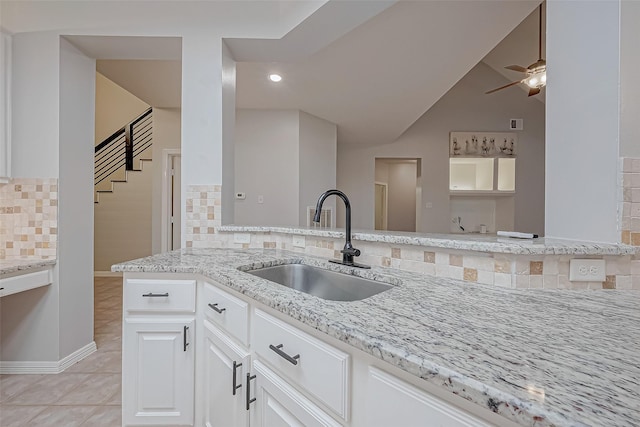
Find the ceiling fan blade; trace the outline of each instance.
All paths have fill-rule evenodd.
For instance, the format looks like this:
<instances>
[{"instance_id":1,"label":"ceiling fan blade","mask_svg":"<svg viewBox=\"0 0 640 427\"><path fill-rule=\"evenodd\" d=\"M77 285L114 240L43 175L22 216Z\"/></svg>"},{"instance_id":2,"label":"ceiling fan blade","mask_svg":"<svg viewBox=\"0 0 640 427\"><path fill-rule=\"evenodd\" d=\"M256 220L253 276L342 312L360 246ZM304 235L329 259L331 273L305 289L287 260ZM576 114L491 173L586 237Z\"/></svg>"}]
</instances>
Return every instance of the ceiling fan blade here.
<instances>
[{"instance_id":1,"label":"ceiling fan blade","mask_svg":"<svg viewBox=\"0 0 640 427\"><path fill-rule=\"evenodd\" d=\"M501 87L485 92L485 94L490 94L503 89L513 86L522 82L522 80L518 80L520 81L515 81Z\"/></svg>"},{"instance_id":2,"label":"ceiling fan blade","mask_svg":"<svg viewBox=\"0 0 640 427\"><path fill-rule=\"evenodd\" d=\"M530 88L528 96L532 96L537 94L540 93L541 89L539 88Z\"/></svg>"},{"instance_id":3,"label":"ceiling fan blade","mask_svg":"<svg viewBox=\"0 0 640 427\"><path fill-rule=\"evenodd\" d=\"M511 66L506 66L505 69L513 70L514 71L523 72L525 73L529 71L527 68L517 65L509 65Z\"/></svg>"}]
</instances>

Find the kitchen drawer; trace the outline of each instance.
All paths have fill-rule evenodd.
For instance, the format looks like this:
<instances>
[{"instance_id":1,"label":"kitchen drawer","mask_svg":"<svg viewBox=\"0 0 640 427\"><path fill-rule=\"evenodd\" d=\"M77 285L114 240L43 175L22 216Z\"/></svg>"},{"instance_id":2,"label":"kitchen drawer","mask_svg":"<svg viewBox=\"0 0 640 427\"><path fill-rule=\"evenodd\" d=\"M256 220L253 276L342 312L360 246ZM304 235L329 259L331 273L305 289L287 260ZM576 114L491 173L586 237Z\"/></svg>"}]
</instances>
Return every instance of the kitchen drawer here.
<instances>
[{"instance_id":1,"label":"kitchen drawer","mask_svg":"<svg viewBox=\"0 0 640 427\"><path fill-rule=\"evenodd\" d=\"M52 270L49 269L26 273L17 273L6 276L0 279L0 297L5 296L24 291L47 285L52 284Z\"/></svg>"},{"instance_id":2,"label":"kitchen drawer","mask_svg":"<svg viewBox=\"0 0 640 427\"><path fill-rule=\"evenodd\" d=\"M123 305L128 312L195 312L195 304L196 284L196 280L165 280L143 279L128 279L125 284L124 291L124 300Z\"/></svg>"},{"instance_id":3,"label":"kitchen drawer","mask_svg":"<svg viewBox=\"0 0 640 427\"><path fill-rule=\"evenodd\" d=\"M205 304L204 308L206 316L209 319L242 343L248 346L248 304L211 284L205 282L203 291Z\"/></svg>"},{"instance_id":4,"label":"kitchen drawer","mask_svg":"<svg viewBox=\"0 0 640 427\"><path fill-rule=\"evenodd\" d=\"M350 368L349 355L314 337L260 310L255 310L252 325L252 347L259 356L289 380L318 399L343 419L348 420L349 372ZM293 359L287 360L285 355L277 352L283 352Z\"/></svg>"}]
</instances>

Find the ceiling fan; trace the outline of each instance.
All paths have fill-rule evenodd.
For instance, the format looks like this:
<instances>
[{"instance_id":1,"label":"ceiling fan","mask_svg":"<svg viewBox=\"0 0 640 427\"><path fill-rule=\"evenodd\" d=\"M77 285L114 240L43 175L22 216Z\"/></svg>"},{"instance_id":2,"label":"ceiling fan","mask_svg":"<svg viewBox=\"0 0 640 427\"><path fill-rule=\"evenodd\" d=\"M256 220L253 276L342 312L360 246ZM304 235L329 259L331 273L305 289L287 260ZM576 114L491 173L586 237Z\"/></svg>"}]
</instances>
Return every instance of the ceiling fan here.
<instances>
[{"instance_id":1,"label":"ceiling fan","mask_svg":"<svg viewBox=\"0 0 640 427\"><path fill-rule=\"evenodd\" d=\"M542 57L542 4L540 4L539 9L539 59L534 63L525 68L518 65L513 65L507 66L504 68L519 72L526 73L526 77L520 80L512 82L501 87L485 92L485 94L490 94L495 92L524 82L529 88L529 92L528 96L532 96L538 94L542 87L546 86L546 61Z\"/></svg>"}]
</instances>

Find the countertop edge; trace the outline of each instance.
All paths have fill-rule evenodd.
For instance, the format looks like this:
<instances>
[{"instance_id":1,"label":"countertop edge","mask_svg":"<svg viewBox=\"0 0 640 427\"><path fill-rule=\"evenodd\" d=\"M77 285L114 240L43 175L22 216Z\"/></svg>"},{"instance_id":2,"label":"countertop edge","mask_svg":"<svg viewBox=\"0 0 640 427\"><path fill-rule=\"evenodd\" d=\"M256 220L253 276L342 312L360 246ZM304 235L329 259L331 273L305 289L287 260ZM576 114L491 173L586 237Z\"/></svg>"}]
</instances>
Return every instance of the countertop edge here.
<instances>
[{"instance_id":1,"label":"countertop edge","mask_svg":"<svg viewBox=\"0 0 640 427\"><path fill-rule=\"evenodd\" d=\"M518 239L476 234L478 233L458 234L399 233L356 230L352 234L352 239L356 241L385 243L468 251L517 255L594 255L611 256L634 255L640 253L640 248L629 245L613 243L605 243L548 238L528 239ZM325 229L298 227L225 225L216 228L216 232L259 233L275 233L333 238L344 238L344 231L336 229Z\"/></svg>"},{"instance_id":2,"label":"countertop edge","mask_svg":"<svg viewBox=\"0 0 640 427\"><path fill-rule=\"evenodd\" d=\"M56 265L57 259L26 260L25 259L13 260L6 260L2 259L4 260L0 260L0 275L10 274L17 272L22 272L26 273L32 270L38 269L44 267Z\"/></svg>"}]
</instances>

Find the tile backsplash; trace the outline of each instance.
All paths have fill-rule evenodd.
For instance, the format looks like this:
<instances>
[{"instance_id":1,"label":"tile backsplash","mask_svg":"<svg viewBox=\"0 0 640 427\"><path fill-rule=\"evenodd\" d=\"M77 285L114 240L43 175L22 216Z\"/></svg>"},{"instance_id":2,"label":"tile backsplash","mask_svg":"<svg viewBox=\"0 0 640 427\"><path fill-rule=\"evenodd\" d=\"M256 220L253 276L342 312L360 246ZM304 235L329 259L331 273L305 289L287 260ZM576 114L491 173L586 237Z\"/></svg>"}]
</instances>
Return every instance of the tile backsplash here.
<instances>
[{"instance_id":1,"label":"tile backsplash","mask_svg":"<svg viewBox=\"0 0 640 427\"><path fill-rule=\"evenodd\" d=\"M222 190L220 185L191 185L187 187L186 208L186 234L185 239L186 243L186 247L202 248L211 247L216 247L216 240L215 236L216 228L221 225L221 192Z\"/></svg>"},{"instance_id":2,"label":"tile backsplash","mask_svg":"<svg viewBox=\"0 0 640 427\"><path fill-rule=\"evenodd\" d=\"M628 158L621 158L620 177L619 181L621 186L619 205L621 241L622 243L640 247L640 158ZM637 255L631 259L631 277L634 288L640 289L640 256Z\"/></svg>"},{"instance_id":3,"label":"tile backsplash","mask_svg":"<svg viewBox=\"0 0 640 427\"><path fill-rule=\"evenodd\" d=\"M0 259L12 259L28 257L49 258L56 258L57 234L58 194L58 184L57 179L40 178L15 178L9 183L0 185Z\"/></svg>"}]
</instances>

